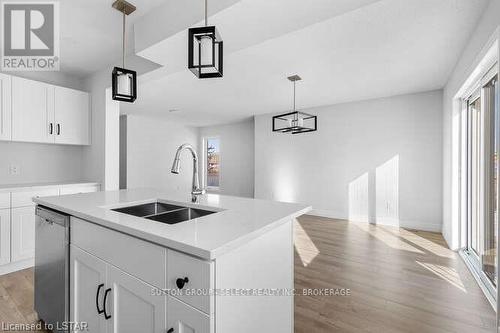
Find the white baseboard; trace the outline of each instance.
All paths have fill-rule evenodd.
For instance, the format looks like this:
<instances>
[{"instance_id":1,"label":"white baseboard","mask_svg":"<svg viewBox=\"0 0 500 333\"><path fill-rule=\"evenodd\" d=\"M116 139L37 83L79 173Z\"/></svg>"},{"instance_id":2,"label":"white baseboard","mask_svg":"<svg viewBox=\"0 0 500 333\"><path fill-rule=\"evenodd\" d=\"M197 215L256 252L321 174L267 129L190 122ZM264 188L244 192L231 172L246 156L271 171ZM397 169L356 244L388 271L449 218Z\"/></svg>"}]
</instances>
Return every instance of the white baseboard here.
<instances>
[{"instance_id":1,"label":"white baseboard","mask_svg":"<svg viewBox=\"0 0 500 333\"><path fill-rule=\"evenodd\" d=\"M307 215L311 215L321 217L323 217L335 219L347 220L348 218L340 213L328 210L322 210L314 209L307 213Z\"/></svg>"},{"instance_id":2,"label":"white baseboard","mask_svg":"<svg viewBox=\"0 0 500 333\"><path fill-rule=\"evenodd\" d=\"M3 275L17 271L32 267L34 266L34 259L32 258L15 262L7 264L0 266L0 275Z\"/></svg>"},{"instance_id":3,"label":"white baseboard","mask_svg":"<svg viewBox=\"0 0 500 333\"><path fill-rule=\"evenodd\" d=\"M358 219L353 219L353 221L363 223L370 223L380 225L399 227L407 229L426 231L437 232L441 233L442 229L442 225L438 223L425 223L409 220L404 220L386 219L380 220L375 223L367 221L374 221L377 219L374 217L365 217ZM326 210L313 209L307 214L310 215L328 218L344 220L349 220L349 218L343 214L334 211Z\"/></svg>"},{"instance_id":4,"label":"white baseboard","mask_svg":"<svg viewBox=\"0 0 500 333\"><path fill-rule=\"evenodd\" d=\"M441 233L442 231L442 224L436 223L425 223L406 220L400 220L399 222L399 226L403 228L417 230L427 231Z\"/></svg>"}]
</instances>

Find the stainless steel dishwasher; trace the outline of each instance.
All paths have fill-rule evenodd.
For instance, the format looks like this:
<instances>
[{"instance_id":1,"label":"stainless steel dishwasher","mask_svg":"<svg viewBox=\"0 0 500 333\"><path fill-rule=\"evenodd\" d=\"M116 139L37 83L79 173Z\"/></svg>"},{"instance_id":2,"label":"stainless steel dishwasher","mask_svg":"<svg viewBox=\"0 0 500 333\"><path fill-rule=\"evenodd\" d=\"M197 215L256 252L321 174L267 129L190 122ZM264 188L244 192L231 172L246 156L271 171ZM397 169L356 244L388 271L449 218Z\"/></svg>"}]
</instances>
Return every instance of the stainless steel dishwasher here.
<instances>
[{"instance_id":1,"label":"stainless steel dishwasher","mask_svg":"<svg viewBox=\"0 0 500 333\"><path fill-rule=\"evenodd\" d=\"M35 253L34 285L35 291L34 306L39 318L43 320L46 324L51 324L54 328L54 332L66 332L65 330L56 330L69 320L69 239L70 235L69 230L70 223L69 216L42 206L36 206Z\"/></svg>"}]
</instances>

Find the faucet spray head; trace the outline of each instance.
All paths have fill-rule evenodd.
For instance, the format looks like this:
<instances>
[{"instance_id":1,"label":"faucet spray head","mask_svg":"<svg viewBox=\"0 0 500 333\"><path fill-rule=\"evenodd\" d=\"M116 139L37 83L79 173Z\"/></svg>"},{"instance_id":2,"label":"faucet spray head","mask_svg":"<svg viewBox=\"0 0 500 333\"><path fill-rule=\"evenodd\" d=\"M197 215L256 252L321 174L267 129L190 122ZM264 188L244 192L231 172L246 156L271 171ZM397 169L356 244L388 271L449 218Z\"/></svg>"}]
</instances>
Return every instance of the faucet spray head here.
<instances>
[{"instance_id":1,"label":"faucet spray head","mask_svg":"<svg viewBox=\"0 0 500 333\"><path fill-rule=\"evenodd\" d=\"M175 174L179 174L180 170L180 160L179 158L175 158L173 162L172 168L171 169L171 173Z\"/></svg>"}]
</instances>

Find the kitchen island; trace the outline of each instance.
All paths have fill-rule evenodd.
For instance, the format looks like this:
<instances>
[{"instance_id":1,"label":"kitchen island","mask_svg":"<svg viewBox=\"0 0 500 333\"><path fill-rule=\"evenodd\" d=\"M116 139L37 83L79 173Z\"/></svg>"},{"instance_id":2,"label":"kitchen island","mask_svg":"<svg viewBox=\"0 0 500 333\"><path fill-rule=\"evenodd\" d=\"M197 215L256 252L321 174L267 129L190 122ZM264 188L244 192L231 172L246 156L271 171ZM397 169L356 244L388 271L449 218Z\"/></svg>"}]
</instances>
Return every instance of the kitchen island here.
<instances>
[{"instance_id":1,"label":"kitchen island","mask_svg":"<svg viewBox=\"0 0 500 333\"><path fill-rule=\"evenodd\" d=\"M210 194L198 196L197 202L193 203L190 195L178 193L165 193L149 189L136 189L33 199L38 205L70 215L70 298L69 321L88 323L83 332L161 332L176 333L293 332L293 225L295 218L310 211L310 206Z\"/></svg>"}]
</instances>

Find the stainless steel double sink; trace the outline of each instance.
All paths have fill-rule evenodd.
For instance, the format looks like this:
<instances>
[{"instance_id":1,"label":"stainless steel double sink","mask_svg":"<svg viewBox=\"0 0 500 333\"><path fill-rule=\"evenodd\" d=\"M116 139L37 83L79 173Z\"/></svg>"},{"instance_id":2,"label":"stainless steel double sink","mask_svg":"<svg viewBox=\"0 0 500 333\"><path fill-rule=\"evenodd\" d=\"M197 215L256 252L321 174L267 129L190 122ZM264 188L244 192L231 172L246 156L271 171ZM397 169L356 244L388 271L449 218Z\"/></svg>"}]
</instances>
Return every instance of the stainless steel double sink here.
<instances>
[{"instance_id":1,"label":"stainless steel double sink","mask_svg":"<svg viewBox=\"0 0 500 333\"><path fill-rule=\"evenodd\" d=\"M159 202L153 202L139 205L117 208L111 210L121 213L131 215L156 221L168 224L174 224L212 214L218 212L201 209L181 206Z\"/></svg>"}]
</instances>

